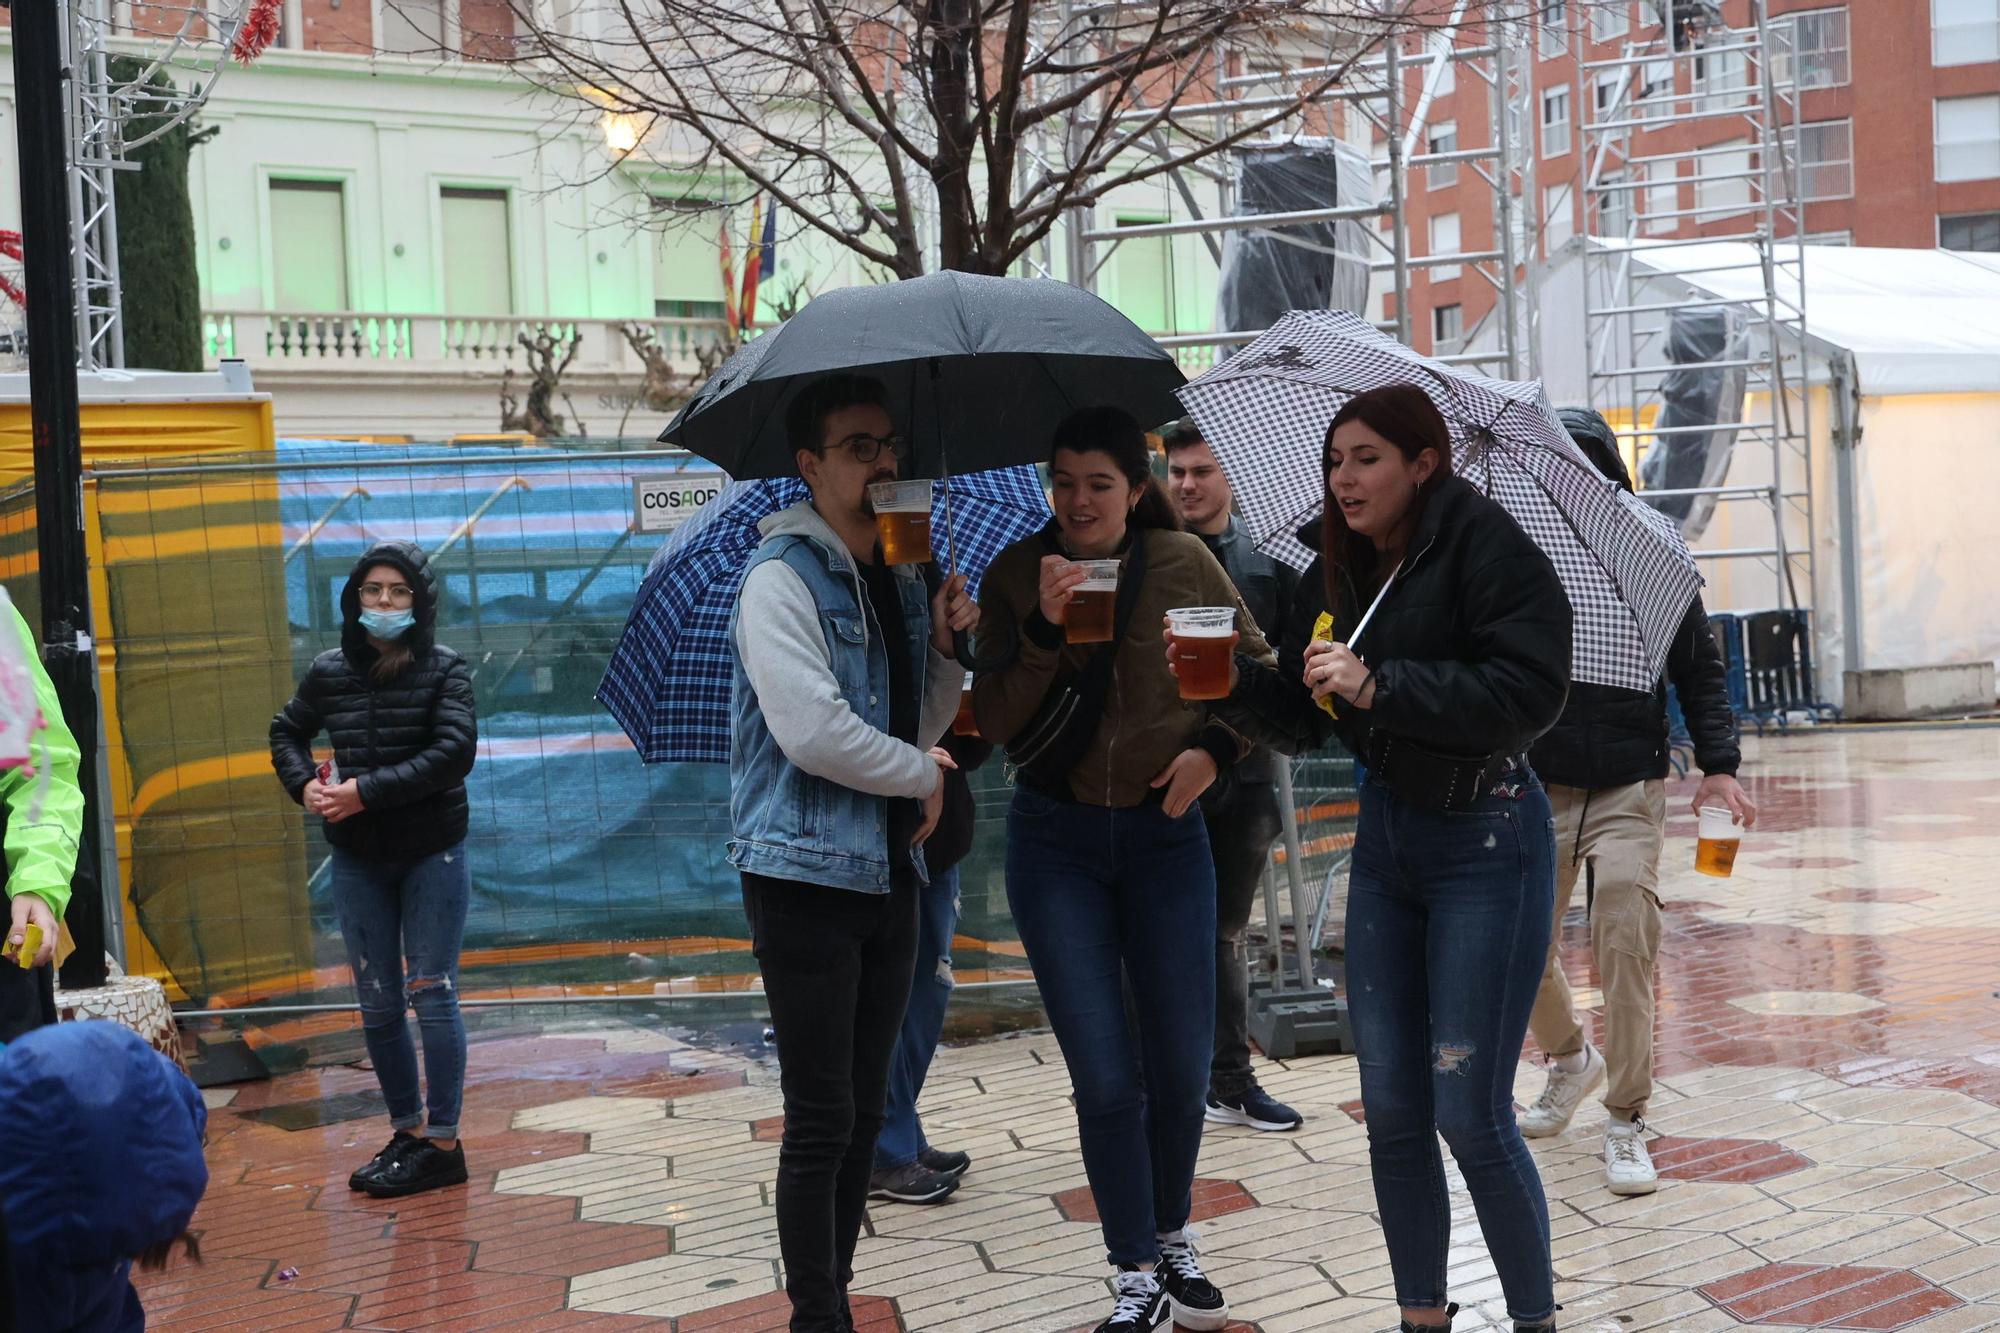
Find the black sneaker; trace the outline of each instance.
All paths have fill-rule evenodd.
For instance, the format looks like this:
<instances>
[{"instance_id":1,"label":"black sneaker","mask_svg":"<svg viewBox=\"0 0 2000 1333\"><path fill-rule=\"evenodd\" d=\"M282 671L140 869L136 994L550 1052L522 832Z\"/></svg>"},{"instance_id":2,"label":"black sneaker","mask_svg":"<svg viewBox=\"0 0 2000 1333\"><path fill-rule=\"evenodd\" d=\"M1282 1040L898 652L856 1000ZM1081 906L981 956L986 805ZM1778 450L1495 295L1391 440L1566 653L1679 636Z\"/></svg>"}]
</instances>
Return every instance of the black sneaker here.
<instances>
[{"instance_id":1,"label":"black sneaker","mask_svg":"<svg viewBox=\"0 0 2000 1333\"><path fill-rule=\"evenodd\" d=\"M1212 1123L1243 1126L1262 1131L1286 1131L1298 1128L1304 1122L1302 1114L1272 1098L1254 1083L1241 1096L1223 1098L1211 1093L1207 1099L1205 1118Z\"/></svg>"},{"instance_id":2,"label":"black sneaker","mask_svg":"<svg viewBox=\"0 0 2000 1333\"><path fill-rule=\"evenodd\" d=\"M348 1179L348 1187L354 1191L362 1191L392 1161L405 1150L419 1142L418 1137L400 1129L392 1137L387 1144L365 1164L351 1173Z\"/></svg>"},{"instance_id":3,"label":"black sneaker","mask_svg":"<svg viewBox=\"0 0 2000 1333\"><path fill-rule=\"evenodd\" d=\"M1460 1308L1458 1304L1452 1302L1443 1309L1444 1318L1441 1324L1428 1324L1420 1325L1404 1320L1399 1323L1398 1333L1439 1333L1439 1330L1449 1330Z\"/></svg>"},{"instance_id":4,"label":"black sneaker","mask_svg":"<svg viewBox=\"0 0 2000 1333\"><path fill-rule=\"evenodd\" d=\"M1166 1311L1167 1297L1154 1273L1122 1268L1114 1277L1115 1302L1110 1317L1096 1327L1093 1333L1148 1333L1160 1323Z\"/></svg>"},{"instance_id":5,"label":"black sneaker","mask_svg":"<svg viewBox=\"0 0 2000 1333\"><path fill-rule=\"evenodd\" d=\"M365 1192L375 1198L401 1197L467 1182L468 1177L462 1144L448 1151L438 1148L431 1139L419 1139L414 1146L400 1153L364 1185Z\"/></svg>"},{"instance_id":6,"label":"black sneaker","mask_svg":"<svg viewBox=\"0 0 2000 1333\"><path fill-rule=\"evenodd\" d=\"M958 1177L940 1174L916 1161L902 1167L874 1173L871 1177L868 1198L895 1202L924 1205L940 1203L959 1187Z\"/></svg>"},{"instance_id":7,"label":"black sneaker","mask_svg":"<svg viewBox=\"0 0 2000 1333\"><path fill-rule=\"evenodd\" d=\"M956 1151L948 1151L927 1147L917 1154L917 1163L936 1173L955 1178L963 1176L969 1168L971 1159L967 1153Z\"/></svg>"},{"instance_id":8,"label":"black sneaker","mask_svg":"<svg viewBox=\"0 0 2000 1333\"><path fill-rule=\"evenodd\" d=\"M1194 1232L1185 1228L1178 1232L1162 1234L1159 1238L1161 1256L1156 1269L1156 1276L1177 1325L1184 1329L1202 1331L1223 1329L1228 1324L1228 1304L1222 1293L1204 1274L1197 1260Z\"/></svg>"}]
</instances>

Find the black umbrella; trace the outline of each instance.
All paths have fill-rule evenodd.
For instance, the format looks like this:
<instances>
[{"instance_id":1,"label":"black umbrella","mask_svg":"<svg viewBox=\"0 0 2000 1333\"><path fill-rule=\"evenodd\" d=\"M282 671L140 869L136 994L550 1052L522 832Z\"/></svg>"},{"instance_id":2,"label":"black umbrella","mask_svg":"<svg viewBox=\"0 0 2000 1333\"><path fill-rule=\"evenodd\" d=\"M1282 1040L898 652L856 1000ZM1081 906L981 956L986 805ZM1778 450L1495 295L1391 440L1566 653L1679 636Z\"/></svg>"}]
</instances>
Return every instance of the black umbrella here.
<instances>
[{"instance_id":1,"label":"black umbrella","mask_svg":"<svg viewBox=\"0 0 2000 1333\"><path fill-rule=\"evenodd\" d=\"M740 349L675 417L659 438L716 463L736 479L791 477L797 473L784 425L785 410L797 390L822 375L843 371L867 374L885 383L899 430L912 441L906 476L931 477L1044 461L1055 424L1077 408L1110 404L1146 422L1181 415L1174 391L1186 381L1171 355L1117 310L1086 290L1055 280L1002 278L943 272L901 282L839 289L817 297L791 319Z\"/></svg>"}]
</instances>

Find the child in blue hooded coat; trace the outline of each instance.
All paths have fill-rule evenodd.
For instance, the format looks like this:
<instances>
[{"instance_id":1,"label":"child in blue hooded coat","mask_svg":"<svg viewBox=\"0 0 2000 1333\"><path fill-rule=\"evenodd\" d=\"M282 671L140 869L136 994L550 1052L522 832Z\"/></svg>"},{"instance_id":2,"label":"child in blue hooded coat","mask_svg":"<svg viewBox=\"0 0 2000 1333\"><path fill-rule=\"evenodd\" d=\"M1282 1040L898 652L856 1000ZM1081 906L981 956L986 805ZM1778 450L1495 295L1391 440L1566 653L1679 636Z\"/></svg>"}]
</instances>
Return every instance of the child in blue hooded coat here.
<instances>
[{"instance_id":1,"label":"child in blue hooded coat","mask_svg":"<svg viewBox=\"0 0 2000 1333\"><path fill-rule=\"evenodd\" d=\"M5 1285L0 1287L0 1327L47 1333L142 1333L146 1317L129 1275L133 1261L161 1267L176 1240L199 1256L186 1230L209 1178L201 1149L207 1111L198 1090L182 1072L135 1034L111 1022L81 1020L35 1030L0 1051L0 1123L36 1129L16 1136L0 1160L0 1214L5 1227ZM10 1287L13 1309L3 1308Z\"/></svg>"}]
</instances>

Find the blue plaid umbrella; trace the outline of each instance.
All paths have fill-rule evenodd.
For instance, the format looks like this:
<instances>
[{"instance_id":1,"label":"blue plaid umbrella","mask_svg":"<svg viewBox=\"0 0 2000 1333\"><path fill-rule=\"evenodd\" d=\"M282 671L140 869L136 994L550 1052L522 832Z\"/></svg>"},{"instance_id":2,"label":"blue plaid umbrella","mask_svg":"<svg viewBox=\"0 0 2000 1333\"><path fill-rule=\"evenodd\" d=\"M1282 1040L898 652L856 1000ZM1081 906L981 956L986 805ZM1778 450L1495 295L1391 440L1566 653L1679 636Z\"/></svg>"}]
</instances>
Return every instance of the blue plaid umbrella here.
<instances>
[{"instance_id":1,"label":"blue plaid umbrella","mask_svg":"<svg viewBox=\"0 0 2000 1333\"><path fill-rule=\"evenodd\" d=\"M733 482L669 538L655 555L596 696L626 732L646 762L728 762L732 668L729 623L748 562L761 538L757 525L762 518L807 498L805 484L795 478ZM953 551L937 550L940 562L955 554L955 570L968 575L974 597L985 567L1008 545L1041 529L1051 515L1035 468L1015 467L957 476L934 485L933 545L945 541L945 490L949 488Z\"/></svg>"}]
</instances>

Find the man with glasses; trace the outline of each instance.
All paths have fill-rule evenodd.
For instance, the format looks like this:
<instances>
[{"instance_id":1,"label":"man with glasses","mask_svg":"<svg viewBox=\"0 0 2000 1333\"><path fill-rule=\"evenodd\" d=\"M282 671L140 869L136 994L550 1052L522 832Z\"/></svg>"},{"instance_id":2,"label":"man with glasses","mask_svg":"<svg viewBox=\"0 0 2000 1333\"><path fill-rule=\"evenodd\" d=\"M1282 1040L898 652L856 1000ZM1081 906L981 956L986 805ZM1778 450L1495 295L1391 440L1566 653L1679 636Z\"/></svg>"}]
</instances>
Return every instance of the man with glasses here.
<instances>
[{"instance_id":1,"label":"man with glasses","mask_svg":"<svg viewBox=\"0 0 2000 1333\"><path fill-rule=\"evenodd\" d=\"M879 381L837 374L807 385L787 408L786 428L811 499L763 519L733 620L731 861L741 873L746 914L777 1038L785 1112L775 1200L794 1333L852 1330L847 1291L883 1116L891 1057L912 989L922 886L929 880L922 846L939 821L950 757L936 746L957 712L965 672L950 656L953 631L974 629L979 613L956 575L929 598L917 565L888 566L881 558L868 486L897 479L907 446L895 433Z\"/></svg>"}]
</instances>

